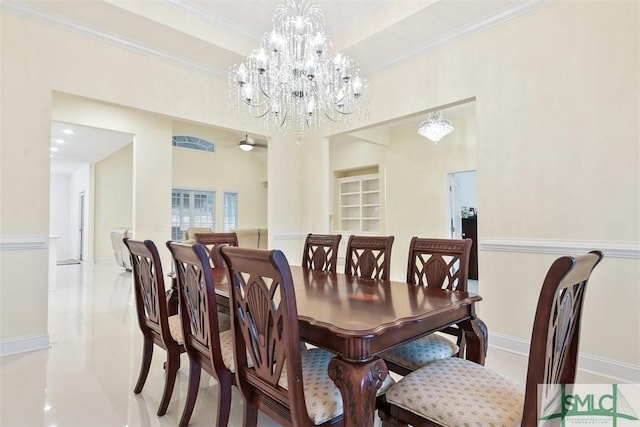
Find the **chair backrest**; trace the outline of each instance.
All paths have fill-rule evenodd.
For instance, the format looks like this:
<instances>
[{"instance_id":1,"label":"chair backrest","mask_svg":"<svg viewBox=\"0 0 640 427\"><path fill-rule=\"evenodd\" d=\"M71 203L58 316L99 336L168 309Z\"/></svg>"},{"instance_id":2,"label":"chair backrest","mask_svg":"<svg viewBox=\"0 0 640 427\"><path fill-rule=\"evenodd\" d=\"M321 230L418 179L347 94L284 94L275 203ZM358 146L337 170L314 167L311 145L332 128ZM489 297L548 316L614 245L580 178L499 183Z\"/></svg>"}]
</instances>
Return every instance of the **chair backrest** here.
<instances>
[{"instance_id":1,"label":"chair backrest","mask_svg":"<svg viewBox=\"0 0 640 427\"><path fill-rule=\"evenodd\" d=\"M586 255L575 257L565 256L557 259L551 266L544 280L538 302L532 333L527 375L522 425L538 425L538 385L542 385L540 398L542 406L559 401L560 384L574 384L577 364L582 309L587 283L593 270L603 257L601 251L593 251Z\"/></svg>"},{"instance_id":2,"label":"chair backrest","mask_svg":"<svg viewBox=\"0 0 640 427\"><path fill-rule=\"evenodd\" d=\"M306 238L302 258L302 267L311 270L330 272L336 272L337 265L338 249L341 238L340 234L335 235L313 234L309 233Z\"/></svg>"},{"instance_id":3,"label":"chair backrest","mask_svg":"<svg viewBox=\"0 0 640 427\"><path fill-rule=\"evenodd\" d=\"M236 381L245 398L259 408L273 414L274 407L279 407L278 413L289 410L293 425L304 425L309 423L309 416L305 404L302 378L301 355L296 301L293 281L288 261L281 251L226 246L220 249L227 265L230 285L230 305L234 335L236 375ZM287 371L287 390L278 385L284 367ZM247 354L252 358L253 367L248 367Z\"/></svg>"},{"instance_id":4,"label":"chair backrest","mask_svg":"<svg viewBox=\"0 0 640 427\"><path fill-rule=\"evenodd\" d=\"M413 237L409 247L407 273L407 283L428 287L435 287L452 290L467 291L470 252L472 244L472 239L434 239Z\"/></svg>"},{"instance_id":5,"label":"chair backrest","mask_svg":"<svg viewBox=\"0 0 640 427\"><path fill-rule=\"evenodd\" d=\"M195 234L198 233L210 233L214 230L210 227L188 227L184 232L184 237L185 243L193 243L195 238Z\"/></svg>"},{"instance_id":6,"label":"chair backrest","mask_svg":"<svg viewBox=\"0 0 640 427\"><path fill-rule=\"evenodd\" d=\"M348 242L346 253L345 274L356 276L363 278L371 278L389 280L390 276L391 252L394 236L361 236L351 235Z\"/></svg>"},{"instance_id":7,"label":"chair backrest","mask_svg":"<svg viewBox=\"0 0 640 427\"><path fill-rule=\"evenodd\" d=\"M165 348L168 342L175 343L170 333L168 322L168 314L164 280L162 266L156 245L150 240L141 241L124 238L123 242L129 251L133 274L137 316L140 328L145 336L152 338L154 342Z\"/></svg>"},{"instance_id":8,"label":"chair backrest","mask_svg":"<svg viewBox=\"0 0 640 427\"><path fill-rule=\"evenodd\" d=\"M183 331L184 345L190 359L214 376L219 369L225 369L220 348L219 330L214 280L206 249L202 244L186 244L168 241L167 245L173 257L178 286L180 312Z\"/></svg>"},{"instance_id":9,"label":"chair backrest","mask_svg":"<svg viewBox=\"0 0 640 427\"><path fill-rule=\"evenodd\" d=\"M227 232L223 233L195 233L195 242L204 245L208 250L210 262L212 267L216 267L223 266L223 262L216 248L223 245L238 246L238 238L236 232Z\"/></svg>"}]
</instances>

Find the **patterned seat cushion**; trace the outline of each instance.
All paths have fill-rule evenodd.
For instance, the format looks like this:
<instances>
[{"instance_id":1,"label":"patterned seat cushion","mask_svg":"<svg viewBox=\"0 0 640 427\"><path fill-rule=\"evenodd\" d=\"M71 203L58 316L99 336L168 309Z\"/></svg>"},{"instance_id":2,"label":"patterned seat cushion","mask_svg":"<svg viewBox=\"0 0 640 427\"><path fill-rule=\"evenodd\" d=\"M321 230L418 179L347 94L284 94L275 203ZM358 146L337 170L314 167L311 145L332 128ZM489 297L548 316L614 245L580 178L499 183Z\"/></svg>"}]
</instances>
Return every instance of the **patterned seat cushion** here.
<instances>
[{"instance_id":1,"label":"patterned seat cushion","mask_svg":"<svg viewBox=\"0 0 640 427\"><path fill-rule=\"evenodd\" d=\"M233 338L231 330L228 329L220 333L220 348L223 361L225 365L231 372L235 372L235 364L233 350ZM172 336L179 344L183 344L183 333L181 325L180 317L179 315L169 316L169 328ZM248 365L253 366L250 358L248 356ZM229 316L224 314L219 314L219 323L221 315L229 318Z\"/></svg>"},{"instance_id":2,"label":"patterned seat cushion","mask_svg":"<svg viewBox=\"0 0 640 427\"><path fill-rule=\"evenodd\" d=\"M168 321L169 325L169 329L172 337L178 344L182 345L184 342L182 329L181 325L180 314L169 317ZM230 316L226 314L222 313L218 313L219 328L221 332L230 330L231 325L230 320Z\"/></svg>"},{"instance_id":3,"label":"patterned seat cushion","mask_svg":"<svg viewBox=\"0 0 640 427\"><path fill-rule=\"evenodd\" d=\"M437 334L432 334L407 343L386 352L381 355L382 358L412 371L416 370L433 361L450 357L457 353L459 349L456 344L444 336Z\"/></svg>"},{"instance_id":4,"label":"patterned seat cushion","mask_svg":"<svg viewBox=\"0 0 640 427\"><path fill-rule=\"evenodd\" d=\"M233 333L231 330L227 330L220 333L220 346L223 362L227 368L233 373L235 372L234 347L233 344ZM253 366L252 360L247 352L247 363L249 367Z\"/></svg>"},{"instance_id":5,"label":"patterned seat cushion","mask_svg":"<svg viewBox=\"0 0 640 427\"><path fill-rule=\"evenodd\" d=\"M407 375L388 390L385 396L388 402L417 414L429 420L445 426L517 426L521 422L524 399L524 390L520 385L485 367L461 358L448 358L430 363L424 367Z\"/></svg>"},{"instance_id":6,"label":"patterned seat cushion","mask_svg":"<svg viewBox=\"0 0 640 427\"><path fill-rule=\"evenodd\" d=\"M169 331L173 339L181 346L184 342L183 337L183 333L181 325L180 315L173 315L168 318Z\"/></svg>"},{"instance_id":7,"label":"patterned seat cushion","mask_svg":"<svg viewBox=\"0 0 640 427\"><path fill-rule=\"evenodd\" d=\"M341 394L339 390L331 379L328 374L328 366L331 359L335 355L320 349L315 348L301 352L304 392L306 407L311 420L316 425L321 424L338 416L343 413L343 403ZM394 382L389 374L378 391L378 395L383 394ZM282 387L288 389L286 366L283 370L278 384Z\"/></svg>"}]
</instances>

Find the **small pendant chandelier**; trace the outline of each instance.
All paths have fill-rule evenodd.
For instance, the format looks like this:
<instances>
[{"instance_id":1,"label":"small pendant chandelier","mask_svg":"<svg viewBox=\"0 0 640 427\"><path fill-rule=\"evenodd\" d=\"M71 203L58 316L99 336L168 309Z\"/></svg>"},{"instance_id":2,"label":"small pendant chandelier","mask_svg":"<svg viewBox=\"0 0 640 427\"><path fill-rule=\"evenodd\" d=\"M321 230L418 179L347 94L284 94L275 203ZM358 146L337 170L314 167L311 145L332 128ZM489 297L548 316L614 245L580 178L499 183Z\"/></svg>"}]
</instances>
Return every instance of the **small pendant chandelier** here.
<instances>
[{"instance_id":1,"label":"small pendant chandelier","mask_svg":"<svg viewBox=\"0 0 640 427\"><path fill-rule=\"evenodd\" d=\"M426 118L421 124L418 130L418 134L427 138L436 143L445 136L453 132L454 128L450 121L444 118L443 114L439 111L429 113Z\"/></svg>"}]
</instances>

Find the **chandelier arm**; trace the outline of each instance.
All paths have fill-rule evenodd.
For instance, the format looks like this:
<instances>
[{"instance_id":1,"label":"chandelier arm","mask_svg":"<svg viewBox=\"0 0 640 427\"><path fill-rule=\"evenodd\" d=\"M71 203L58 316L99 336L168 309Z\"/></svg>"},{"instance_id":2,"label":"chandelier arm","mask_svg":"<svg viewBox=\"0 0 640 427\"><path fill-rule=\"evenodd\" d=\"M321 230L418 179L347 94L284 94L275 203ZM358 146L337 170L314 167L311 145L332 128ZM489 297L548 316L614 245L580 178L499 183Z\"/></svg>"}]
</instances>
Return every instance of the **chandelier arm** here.
<instances>
[{"instance_id":1,"label":"chandelier arm","mask_svg":"<svg viewBox=\"0 0 640 427\"><path fill-rule=\"evenodd\" d=\"M274 96L267 93L262 82L262 79L258 78L258 86L260 90L260 91L264 96L270 100L273 99ZM275 94L279 93L283 84L279 81L275 91L274 92Z\"/></svg>"},{"instance_id":2,"label":"chandelier arm","mask_svg":"<svg viewBox=\"0 0 640 427\"><path fill-rule=\"evenodd\" d=\"M334 123L338 121L339 120L332 118L334 117L329 116L326 110L323 109L323 113L327 119Z\"/></svg>"}]
</instances>

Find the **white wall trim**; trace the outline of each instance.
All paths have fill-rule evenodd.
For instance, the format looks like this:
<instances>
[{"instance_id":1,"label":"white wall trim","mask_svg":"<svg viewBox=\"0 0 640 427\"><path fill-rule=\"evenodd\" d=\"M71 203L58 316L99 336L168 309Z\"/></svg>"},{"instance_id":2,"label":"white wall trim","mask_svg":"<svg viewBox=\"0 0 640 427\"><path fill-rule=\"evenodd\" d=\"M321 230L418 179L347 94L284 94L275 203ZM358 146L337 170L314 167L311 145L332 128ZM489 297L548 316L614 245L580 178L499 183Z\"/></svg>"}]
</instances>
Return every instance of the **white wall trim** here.
<instances>
[{"instance_id":1,"label":"white wall trim","mask_svg":"<svg viewBox=\"0 0 640 427\"><path fill-rule=\"evenodd\" d=\"M578 255L595 249L602 250L605 256L611 258L623 258L640 259L640 242L604 241L582 241L560 240L526 239L494 238L479 238L479 250L484 251L509 252L538 253L569 255Z\"/></svg>"},{"instance_id":2,"label":"white wall trim","mask_svg":"<svg viewBox=\"0 0 640 427\"><path fill-rule=\"evenodd\" d=\"M29 336L11 340L0 341L0 357L37 350L45 349L50 347L49 336L48 334L41 335Z\"/></svg>"},{"instance_id":3,"label":"white wall trim","mask_svg":"<svg viewBox=\"0 0 640 427\"><path fill-rule=\"evenodd\" d=\"M6 10L103 41L139 53L166 60L175 62L183 66L196 69L226 80L228 71L196 61L177 54L146 45L99 29L95 27L64 17L46 12L36 7L14 0L3 0L0 4L1 8ZM530 12L553 1L554 0L527 0L506 8L492 16L453 31L414 49L400 52L388 60L369 69L363 71L363 75L370 75L414 55L423 53L443 45L477 33L526 13ZM162 0L165 4L180 10L198 15L225 28L230 29L255 40L255 36L249 34L241 29L235 27L221 18L210 13L189 0Z\"/></svg>"},{"instance_id":4,"label":"white wall trim","mask_svg":"<svg viewBox=\"0 0 640 427\"><path fill-rule=\"evenodd\" d=\"M370 75L401 61L419 54L422 54L448 43L453 42L480 32L521 15L525 14L552 2L554 0L528 0L523 2L519 2L489 17L457 29L445 34L438 38L416 48L400 52L388 60L367 70L363 70L364 75Z\"/></svg>"},{"instance_id":5,"label":"white wall trim","mask_svg":"<svg viewBox=\"0 0 640 427\"><path fill-rule=\"evenodd\" d=\"M17 235L11 236L4 235L6 236L0 236L0 251L9 250L23 250L46 249L49 247L49 237L41 235L27 236L21 236Z\"/></svg>"},{"instance_id":6,"label":"white wall trim","mask_svg":"<svg viewBox=\"0 0 640 427\"><path fill-rule=\"evenodd\" d=\"M294 240L305 239L307 235L306 233L280 233L272 235L272 239L273 241L282 240Z\"/></svg>"},{"instance_id":7,"label":"white wall trim","mask_svg":"<svg viewBox=\"0 0 640 427\"><path fill-rule=\"evenodd\" d=\"M1 9L5 10L61 28L81 34L112 45L127 49L134 52L168 61L212 75L222 79L228 79L228 71L193 60L175 53L149 46L133 40L111 33L102 30L90 25L65 17L46 12L38 8L25 3L12 0L3 0L1 3Z\"/></svg>"},{"instance_id":8,"label":"white wall trim","mask_svg":"<svg viewBox=\"0 0 640 427\"><path fill-rule=\"evenodd\" d=\"M582 353L580 353L578 363L578 369L587 372L601 376L607 377L622 383L640 383L640 365L635 365L623 362L616 361ZM529 354L529 342L521 339L500 334L489 334L489 347L498 349L527 357Z\"/></svg>"}]
</instances>

